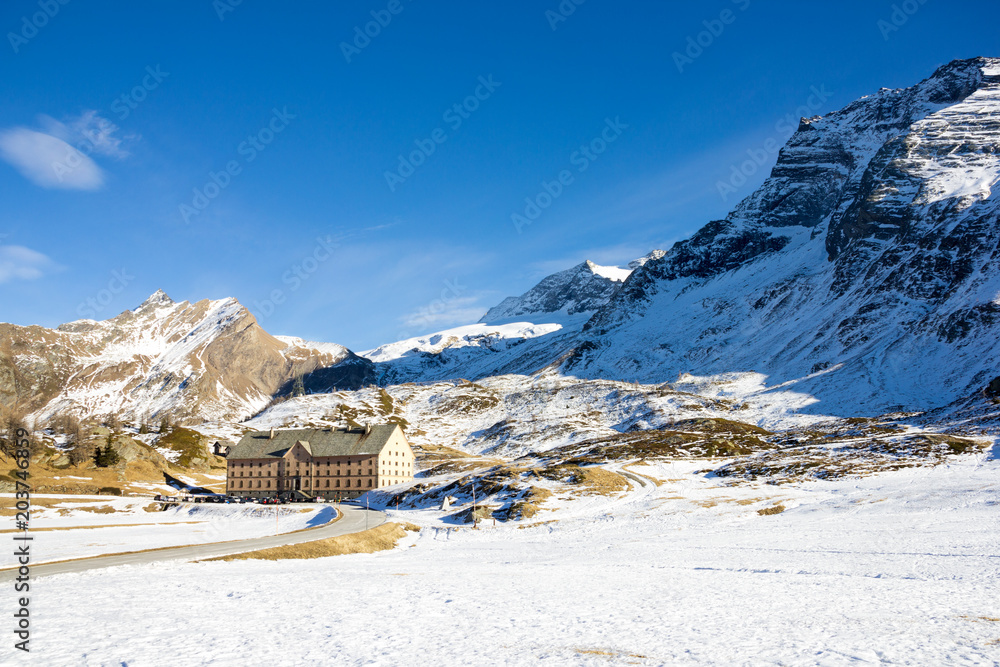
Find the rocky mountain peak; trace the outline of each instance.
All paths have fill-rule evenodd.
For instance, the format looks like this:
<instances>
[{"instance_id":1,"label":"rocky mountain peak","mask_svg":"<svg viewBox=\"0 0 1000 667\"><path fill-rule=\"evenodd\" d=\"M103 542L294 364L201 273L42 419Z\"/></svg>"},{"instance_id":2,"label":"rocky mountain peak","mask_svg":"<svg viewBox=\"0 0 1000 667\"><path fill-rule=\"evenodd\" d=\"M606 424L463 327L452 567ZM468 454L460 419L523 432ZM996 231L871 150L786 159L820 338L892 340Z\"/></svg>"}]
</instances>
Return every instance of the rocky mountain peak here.
<instances>
[{"instance_id":1,"label":"rocky mountain peak","mask_svg":"<svg viewBox=\"0 0 1000 667\"><path fill-rule=\"evenodd\" d=\"M629 275L631 270L605 266L586 260L580 264L545 278L527 292L518 297L509 297L488 311L479 323L497 323L501 321L559 314L570 316L594 311L606 303Z\"/></svg>"},{"instance_id":2,"label":"rocky mountain peak","mask_svg":"<svg viewBox=\"0 0 1000 667\"><path fill-rule=\"evenodd\" d=\"M644 256L630 262L627 266L628 269L633 271L653 260L657 260L663 257L666 253L666 251L660 249L656 249Z\"/></svg>"},{"instance_id":3,"label":"rocky mountain peak","mask_svg":"<svg viewBox=\"0 0 1000 667\"><path fill-rule=\"evenodd\" d=\"M157 289L154 293L149 296L134 312L146 309L173 305L176 303L161 289Z\"/></svg>"}]
</instances>

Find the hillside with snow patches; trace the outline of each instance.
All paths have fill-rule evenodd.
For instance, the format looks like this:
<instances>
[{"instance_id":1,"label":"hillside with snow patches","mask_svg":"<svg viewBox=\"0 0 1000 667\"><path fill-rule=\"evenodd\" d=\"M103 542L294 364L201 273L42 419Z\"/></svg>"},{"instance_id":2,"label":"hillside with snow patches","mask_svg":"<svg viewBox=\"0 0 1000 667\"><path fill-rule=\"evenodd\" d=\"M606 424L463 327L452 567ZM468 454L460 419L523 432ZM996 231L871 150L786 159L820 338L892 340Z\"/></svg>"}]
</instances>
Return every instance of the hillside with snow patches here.
<instances>
[{"instance_id":1,"label":"hillside with snow patches","mask_svg":"<svg viewBox=\"0 0 1000 667\"><path fill-rule=\"evenodd\" d=\"M56 414L87 416L114 414L133 419L168 415L176 419L241 419L265 406L276 392L299 375L353 360L353 353L339 345L272 337L235 298L176 303L159 291L138 307L105 321L80 320L51 329L0 324L0 395L6 404L21 404L41 419Z\"/></svg>"}]
</instances>

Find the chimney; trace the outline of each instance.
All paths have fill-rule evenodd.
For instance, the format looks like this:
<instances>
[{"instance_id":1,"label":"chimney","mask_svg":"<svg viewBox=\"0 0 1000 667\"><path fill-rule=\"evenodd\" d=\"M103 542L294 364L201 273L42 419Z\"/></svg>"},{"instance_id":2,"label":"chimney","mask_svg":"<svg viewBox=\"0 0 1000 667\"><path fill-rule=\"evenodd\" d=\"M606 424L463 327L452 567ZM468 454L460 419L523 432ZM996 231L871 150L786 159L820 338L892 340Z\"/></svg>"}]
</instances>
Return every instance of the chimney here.
<instances>
[{"instance_id":1,"label":"chimney","mask_svg":"<svg viewBox=\"0 0 1000 667\"><path fill-rule=\"evenodd\" d=\"M269 439L272 441L275 435L275 429L272 427L271 426L269 433Z\"/></svg>"},{"instance_id":2,"label":"chimney","mask_svg":"<svg viewBox=\"0 0 1000 667\"><path fill-rule=\"evenodd\" d=\"M366 423L365 428L365 433L366 435L370 434L371 430L371 425L370 423Z\"/></svg>"}]
</instances>

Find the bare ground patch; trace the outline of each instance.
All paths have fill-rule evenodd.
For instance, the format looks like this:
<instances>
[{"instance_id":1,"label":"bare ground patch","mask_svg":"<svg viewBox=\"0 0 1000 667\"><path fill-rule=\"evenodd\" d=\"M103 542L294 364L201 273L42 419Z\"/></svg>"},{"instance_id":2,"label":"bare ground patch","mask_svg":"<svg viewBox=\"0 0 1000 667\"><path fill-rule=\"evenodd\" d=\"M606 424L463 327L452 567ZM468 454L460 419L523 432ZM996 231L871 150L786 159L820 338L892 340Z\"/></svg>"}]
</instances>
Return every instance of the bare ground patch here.
<instances>
[{"instance_id":1,"label":"bare ground patch","mask_svg":"<svg viewBox=\"0 0 1000 667\"><path fill-rule=\"evenodd\" d=\"M387 522L375 528L362 532L293 545L289 545L207 559L207 561L262 560L309 559L359 553L371 553L393 549L408 532L418 532L421 528L409 523Z\"/></svg>"}]
</instances>

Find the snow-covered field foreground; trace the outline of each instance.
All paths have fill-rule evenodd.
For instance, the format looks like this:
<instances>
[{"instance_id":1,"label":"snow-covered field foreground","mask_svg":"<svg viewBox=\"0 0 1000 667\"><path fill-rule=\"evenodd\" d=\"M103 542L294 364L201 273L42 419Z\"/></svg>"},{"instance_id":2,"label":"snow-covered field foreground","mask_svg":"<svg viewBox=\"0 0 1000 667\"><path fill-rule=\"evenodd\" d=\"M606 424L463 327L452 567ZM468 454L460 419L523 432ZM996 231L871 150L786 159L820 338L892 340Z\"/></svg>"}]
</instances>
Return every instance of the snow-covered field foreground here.
<instances>
[{"instance_id":1,"label":"snow-covered field foreground","mask_svg":"<svg viewBox=\"0 0 1000 667\"><path fill-rule=\"evenodd\" d=\"M33 564L149 549L255 538L305 529L327 523L336 516L333 506L317 505L275 507L258 505L188 504L176 505L164 511L149 511L160 506L149 499L43 495L33 497L31 527ZM9 555L0 559L0 569L17 566L16 559ZM5 501L12 503L13 494L3 494Z\"/></svg>"},{"instance_id":2,"label":"snow-covered field foreground","mask_svg":"<svg viewBox=\"0 0 1000 667\"><path fill-rule=\"evenodd\" d=\"M526 529L514 524L449 530L432 511L392 513L425 526L392 552L298 561L175 562L46 577L32 583L32 652L23 665L491 665L724 664L841 665L848 664L995 665L1000 659L1000 446L985 455L952 458L947 465L890 472L866 478L776 486L752 485L727 486L695 474L690 464L632 468L663 483L636 487L623 498L592 496L561 502ZM786 511L765 516L756 511L779 504Z\"/></svg>"}]
</instances>

